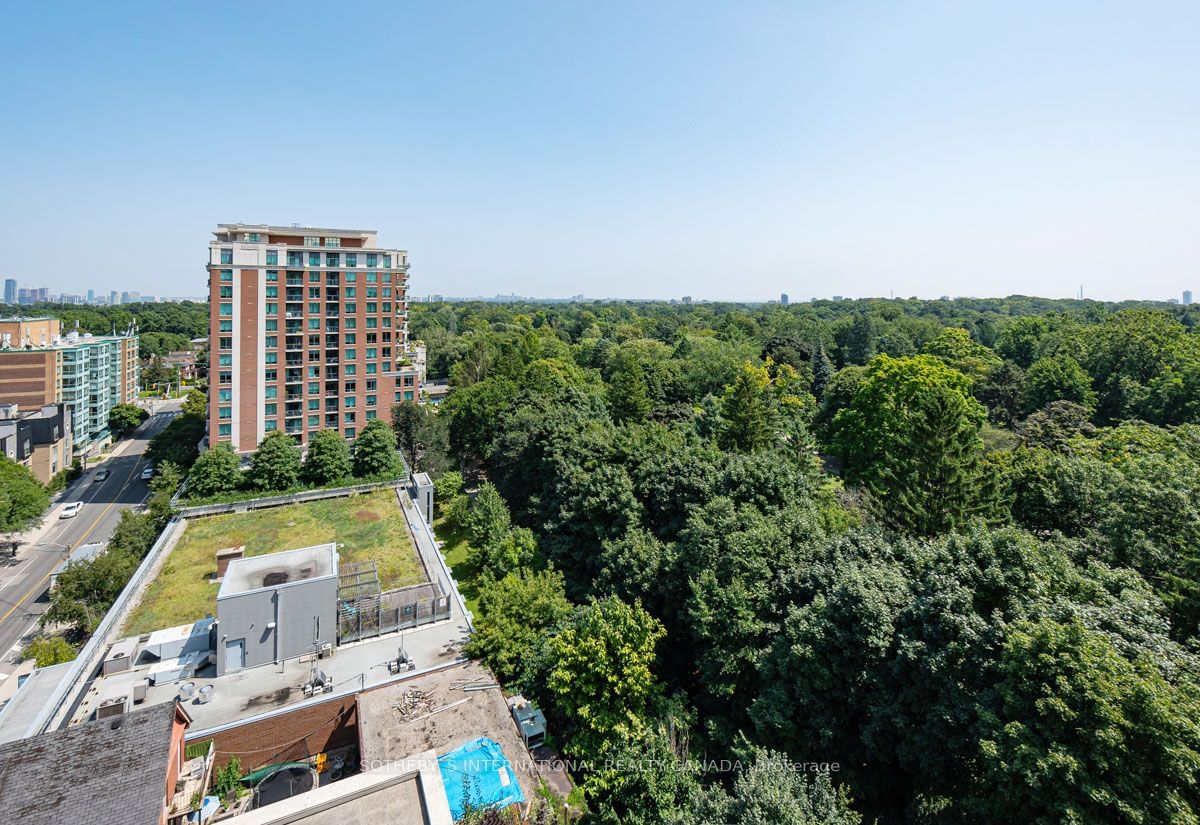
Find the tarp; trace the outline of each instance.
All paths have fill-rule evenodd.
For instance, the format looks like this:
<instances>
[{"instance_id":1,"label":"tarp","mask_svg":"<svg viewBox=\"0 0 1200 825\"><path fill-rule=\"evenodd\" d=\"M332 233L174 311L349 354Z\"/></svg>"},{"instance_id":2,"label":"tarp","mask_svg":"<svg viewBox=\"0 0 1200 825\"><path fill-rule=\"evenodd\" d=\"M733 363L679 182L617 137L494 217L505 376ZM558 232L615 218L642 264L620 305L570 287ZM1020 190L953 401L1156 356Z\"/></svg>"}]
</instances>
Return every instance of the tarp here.
<instances>
[{"instance_id":1,"label":"tarp","mask_svg":"<svg viewBox=\"0 0 1200 825\"><path fill-rule=\"evenodd\" d=\"M467 812L468 808L475 809L505 806L523 802L525 798L514 773L499 744L492 740L482 737L466 743L438 758L440 771L453 818L457 821Z\"/></svg>"}]
</instances>

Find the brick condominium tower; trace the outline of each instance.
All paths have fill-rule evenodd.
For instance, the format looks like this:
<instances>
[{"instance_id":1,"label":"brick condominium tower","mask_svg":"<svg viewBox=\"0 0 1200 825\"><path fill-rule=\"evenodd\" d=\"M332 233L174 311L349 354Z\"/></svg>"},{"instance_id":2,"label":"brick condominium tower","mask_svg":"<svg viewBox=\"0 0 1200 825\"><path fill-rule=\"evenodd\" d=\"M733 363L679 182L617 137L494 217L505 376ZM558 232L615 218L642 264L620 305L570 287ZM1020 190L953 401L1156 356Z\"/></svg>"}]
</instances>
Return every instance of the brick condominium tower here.
<instances>
[{"instance_id":1,"label":"brick condominium tower","mask_svg":"<svg viewBox=\"0 0 1200 825\"><path fill-rule=\"evenodd\" d=\"M333 428L351 440L373 418L389 421L394 402L419 398L419 382L408 352L407 254L404 250L378 248L375 231L236 224L219 224L209 245L210 351L209 443L230 442L238 452L252 451L268 431L283 430L304 445L316 431Z\"/></svg>"}]
</instances>

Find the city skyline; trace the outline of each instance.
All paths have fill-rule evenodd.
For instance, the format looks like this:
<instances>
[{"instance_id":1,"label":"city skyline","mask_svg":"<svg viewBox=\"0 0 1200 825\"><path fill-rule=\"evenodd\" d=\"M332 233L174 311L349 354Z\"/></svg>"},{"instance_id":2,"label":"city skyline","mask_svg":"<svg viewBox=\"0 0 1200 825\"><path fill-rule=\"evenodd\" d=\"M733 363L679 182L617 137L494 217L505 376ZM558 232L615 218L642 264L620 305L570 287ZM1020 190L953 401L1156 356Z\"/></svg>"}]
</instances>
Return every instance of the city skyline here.
<instances>
[{"instance_id":1,"label":"city skyline","mask_svg":"<svg viewBox=\"0 0 1200 825\"><path fill-rule=\"evenodd\" d=\"M337 61L312 61L296 46L312 28L304 6L238 8L238 26L212 11L177 6L119 22L97 6L51 21L52 10L28 4L15 9L11 20L29 39L0 57L9 84L0 94L9 111L26 111L31 127L1 134L8 197L0 208L9 238L27 237L49 222L59 227L58 255L11 243L6 275L78 295L97 281L156 295L202 295L205 278L193 242L219 220L377 227L413 251L413 284L418 293L630 296L757 300L787 292L795 296L1076 295L1107 299L1177 297L1200 273L1195 227L1200 125L1193 84L1200 8L1179 2L1132 10L1115 4L972 6L937 3L908 7L662 5L409 7L363 6L378 46L339 50ZM123 259L94 253L119 238L135 238L139 254ZM338 184L353 175L370 175L370 190ZM191 129L197 118L213 118L214 129Z\"/></svg>"}]
</instances>

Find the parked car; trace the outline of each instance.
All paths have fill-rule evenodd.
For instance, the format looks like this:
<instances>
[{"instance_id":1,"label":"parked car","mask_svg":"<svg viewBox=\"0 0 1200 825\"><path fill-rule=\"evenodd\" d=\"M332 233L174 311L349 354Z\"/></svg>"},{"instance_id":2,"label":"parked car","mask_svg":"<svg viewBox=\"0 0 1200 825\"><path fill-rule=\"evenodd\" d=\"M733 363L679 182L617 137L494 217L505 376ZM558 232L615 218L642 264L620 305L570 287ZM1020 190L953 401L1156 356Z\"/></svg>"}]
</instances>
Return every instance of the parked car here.
<instances>
[{"instance_id":1,"label":"parked car","mask_svg":"<svg viewBox=\"0 0 1200 825\"><path fill-rule=\"evenodd\" d=\"M60 519L74 518L79 513L83 505L81 501L66 503L60 513Z\"/></svg>"},{"instance_id":2,"label":"parked car","mask_svg":"<svg viewBox=\"0 0 1200 825\"><path fill-rule=\"evenodd\" d=\"M140 478L145 481L151 480L154 475L154 469L152 466L148 466L140 473Z\"/></svg>"},{"instance_id":3,"label":"parked car","mask_svg":"<svg viewBox=\"0 0 1200 825\"><path fill-rule=\"evenodd\" d=\"M93 483L102 483L110 476L111 472L108 468L104 468L99 469L94 477Z\"/></svg>"}]
</instances>

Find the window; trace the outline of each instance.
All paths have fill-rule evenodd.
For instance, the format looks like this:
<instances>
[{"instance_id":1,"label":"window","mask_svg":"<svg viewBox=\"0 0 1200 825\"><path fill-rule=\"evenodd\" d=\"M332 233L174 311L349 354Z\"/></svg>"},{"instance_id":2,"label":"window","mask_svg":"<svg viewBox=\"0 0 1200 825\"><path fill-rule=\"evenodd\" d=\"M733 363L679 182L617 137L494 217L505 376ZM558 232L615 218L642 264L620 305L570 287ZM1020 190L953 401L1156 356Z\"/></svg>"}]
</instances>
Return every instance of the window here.
<instances>
[{"instance_id":1,"label":"window","mask_svg":"<svg viewBox=\"0 0 1200 825\"><path fill-rule=\"evenodd\" d=\"M377 374L377 364L372 362L366 364L366 374Z\"/></svg>"},{"instance_id":2,"label":"window","mask_svg":"<svg viewBox=\"0 0 1200 825\"><path fill-rule=\"evenodd\" d=\"M378 273L372 272L368 272L366 275L366 281L369 283L373 283L377 282L378 277Z\"/></svg>"},{"instance_id":3,"label":"window","mask_svg":"<svg viewBox=\"0 0 1200 825\"><path fill-rule=\"evenodd\" d=\"M365 416L368 421L374 420L377 416L377 412L374 410L367 410Z\"/></svg>"},{"instance_id":4,"label":"window","mask_svg":"<svg viewBox=\"0 0 1200 825\"><path fill-rule=\"evenodd\" d=\"M232 270L221 270L219 274L219 281L227 283L232 282L233 278Z\"/></svg>"},{"instance_id":5,"label":"window","mask_svg":"<svg viewBox=\"0 0 1200 825\"><path fill-rule=\"evenodd\" d=\"M345 298L357 298L357 292L356 287L347 287L345 290Z\"/></svg>"},{"instance_id":6,"label":"window","mask_svg":"<svg viewBox=\"0 0 1200 825\"><path fill-rule=\"evenodd\" d=\"M370 299L378 297L378 287L366 287L366 297ZM370 275L375 273L369 273ZM369 276L367 280L370 280Z\"/></svg>"},{"instance_id":7,"label":"window","mask_svg":"<svg viewBox=\"0 0 1200 825\"><path fill-rule=\"evenodd\" d=\"M219 315L221 316L228 317L232 316L232 303L221 303L219 306Z\"/></svg>"},{"instance_id":8,"label":"window","mask_svg":"<svg viewBox=\"0 0 1200 825\"><path fill-rule=\"evenodd\" d=\"M413 391L404 391L404 401L414 401L414 395Z\"/></svg>"},{"instance_id":9,"label":"window","mask_svg":"<svg viewBox=\"0 0 1200 825\"><path fill-rule=\"evenodd\" d=\"M219 389L218 392L218 402L230 402L232 393L231 389Z\"/></svg>"},{"instance_id":10,"label":"window","mask_svg":"<svg viewBox=\"0 0 1200 825\"><path fill-rule=\"evenodd\" d=\"M219 320L219 326L218 331L222 333L228 332L232 332L232 320Z\"/></svg>"},{"instance_id":11,"label":"window","mask_svg":"<svg viewBox=\"0 0 1200 825\"><path fill-rule=\"evenodd\" d=\"M377 358L377 349L369 346L366 350L366 358L372 360Z\"/></svg>"},{"instance_id":12,"label":"window","mask_svg":"<svg viewBox=\"0 0 1200 825\"><path fill-rule=\"evenodd\" d=\"M319 415L309 415L307 418L307 423L310 428L315 428L319 427L320 417Z\"/></svg>"},{"instance_id":13,"label":"window","mask_svg":"<svg viewBox=\"0 0 1200 825\"><path fill-rule=\"evenodd\" d=\"M378 318L373 316L366 317L366 328L371 329L377 328L378 324Z\"/></svg>"},{"instance_id":14,"label":"window","mask_svg":"<svg viewBox=\"0 0 1200 825\"><path fill-rule=\"evenodd\" d=\"M376 406L377 402L377 395L366 395L366 405L371 407Z\"/></svg>"},{"instance_id":15,"label":"window","mask_svg":"<svg viewBox=\"0 0 1200 825\"><path fill-rule=\"evenodd\" d=\"M307 408L310 410L319 410L320 406L320 400L316 398L308 399Z\"/></svg>"},{"instance_id":16,"label":"window","mask_svg":"<svg viewBox=\"0 0 1200 825\"><path fill-rule=\"evenodd\" d=\"M382 287L382 297L387 298L391 297L391 287Z\"/></svg>"},{"instance_id":17,"label":"window","mask_svg":"<svg viewBox=\"0 0 1200 825\"><path fill-rule=\"evenodd\" d=\"M348 333L344 336L345 338L345 344L350 345L356 344L356 333Z\"/></svg>"},{"instance_id":18,"label":"window","mask_svg":"<svg viewBox=\"0 0 1200 825\"><path fill-rule=\"evenodd\" d=\"M320 318L310 318L307 323L309 330L320 330Z\"/></svg>"},{"instance_id":19,"label":"window","mask_svg":"<svg viewBox=\"0 0 1200 825\"><path fill-rule=\"evenodd\" d=\"M320 272L310 272L308 277L309 283L320 283Z\"/></svg>"},{"instance_id":20,"label":"window","mask_svg":"<svg viewBox=\"0 0 1200 825\"><path fill-rule=\"evenodd\" d=\"M352 376L356 375L356 364L347 364L345 368L345 374L348 376Z\"/></svg>"},{"instance_id":21,"label":"window","mask_svg":"<svg viewBox=\"0 0 1200 825\"><path fill-rule=\"evenodd\" d=\"M319 252L310 252L308 255L308 266L313 267L320 267L321 256Z\"/></svg>"},{"instance_id":22,"label":"window","mask_svg":"<svg viewBox=\"0 0 1200 825\"><path fill-rule=\"evenodd\" d=\"M277 415L277 403L268 403L264 405L264 416L273 416Z\"/></svg>"},{"instance_id":23,"label":"window","mask_svg":"<svg viewBox=\"0 0 1200 825\"><path fill-rule=\"evenodd\" d=\"M357 305L353 302L349 302L344 305L344 311L348 314L355 314L357 310Z\"/></svg>"},{"instance_id":24,"label":"window","mask_svg":"<svg viewBox=\"0 0 1200 825\"><path fill-rule=\"evenodd\" d=\"M273 382L277 380L277 369L266 369L264 372L264 381L269 382Z\"/></svg>"},{"instance_id":25,"label":"window","mask_svg":"<svg viewBox=\"0 0 1200 825\"><path fill-rule=\"evenodd\" d=\"M378 306L377 302L372 301L366 303L366 312L374 314L378 312Z\"/></svg>"},{"instance_id":26,"label":"window","mask_svg":"<svg viewBox=\"0 0 1200 825\"><path fill-rule=\"evenodd\" d=\"M264 388L265 393L264 397L267 399L278 399L278 388L275 386L268 386Z\"/></svg>"},{"instance_id":27,"label":"window","mask_svg":"<svg viewBox=\"0 0 1200 825\"><path fill-rule=\"evenodd\" d=\"M278 303L265 303L265 315L278 315Z\"/></svg>"},{"instance_id":28,"label":"window","mask_svg":"<svg viewBox=\"0 0 1200 825\"><path fill-rule=\"evenodd\" d=\"M345 411L343 418L344 422L349 423L353 423L355 420L355 411Z\"/></svg>"},{"instance_id":29,"label":"window","mask_svg":"<svg viewBox=\"0 0 1200 825\"><path fill-rule=\"evenodd\" d=\"M336 268L340 266L340 255L337 253L326 253L326 266L332 268Z\"/></svg>"},{"instance_id":30,"label":"window","mask_svg":"<svg viewBox=\"0 0 1200 825\"><path fill-rule=\"evenodd\" d=\"M324 240L324 246L332 248L336 248L340 247L340 238L336 237L326 237Z\"/></svg>"},{"instance_id":31,"label":"window","mask_svg":"<svg viewBox=\"0 0 1200 825\"><path fill-rule=\"evenodd\" d=\"M348 361L353 361L356 357L356 350L352 349L346 349L344 352L344 358Z\"/></svg>"},{"instance_id":32,"label":"window","mask_svg":"<svg viewBox=\"0 0 1200 825\"><path fill-rule=\"evenodd\" d=\"M223 265L231 265L233 262L232 249L220 249L220 263Z\"/></svg>"},{"instance_id":33,"label":"window","mask_svg":"<svg viewBox=\"0 0 1200 825\"><path fill-rule=\"evenodd\" d=\"M269 419L264 422L264 432L271 432L277 430L277 420Z\"/></svg>"},{"instance_id":34,"label":"window","mask_svg":"<svg viewBox=\"0 0 1200 825\"><path fill-rule=\"evenodd\" d=\"M392 310L392 304L390 301L382 302L382 311L385 313L390 313Z\"/></svg>"},{"instance_id":35,"label":"window","mask_svg":"<svg viewBox=\"0 0 1200 825\"><path fill-rule=\"evenodd\" d=\"M308 312L311 314L320 314L320 303L318 302L308 303Z\"/></svg>"},{"instance_id":36,"label":"window","mask_svg":"<svg viewBox=\"0 0 1200 825\"><path fill-rule=\"evenodd\" d=\"M344 406L347 408L352 408L356 406L356 396L347 396L344 400Z\"/></svg>"},{"instance_id":37,"label":"window","mask_svg":"<svg viewBox=\"0 0 1200 825\"><path fill-rule=\"evenodd\" d=\"M371 268L377 267L378 263L378 255L374 253L367 253L366 258L366 267Z\"/></svg>"},{"instance_id":38,"label":"window","mask_svg":"<svg viewBox=\"0 0 1200 825\"><path fill-rule=\"evenodd\" d=\"M356 329L357 319L352 317L345 319L345 329Z\"/></svg>"},{"instance_id":39,"label":"window","mask_svg":"<svg viewBox=\"0 0 1200 825\"><path fill-rule=\"evenodd\" d=\"M260 233L247 233L246 237L246 241L250 243L261 243L261 237Z\"/></svg>"},{"instance_id":40,"label":"window","mask_svg":"<svg viewBox=\"0 0 1200 825\"><path fill-rule=\"evenodd\" d=\"M303 242L305 247L320 247L320 238L312 236L305 236Z\"/></svg>"},{"instance_id":41,"label":"window","mask_svg":"<svg viewBox=\"0 0 1200 825\"><path fill-rule=\"evenodd\" d=\"M318 394L320 391L320 386L318 382L312 382L308 384L308 392L311 394Z\"/></svg>"},{"instance_id":42,"label":"window","mask_svg":"<svg viewBox=\"0 0 1200 825\"><path fill-rule=\"evenodd\" d=\"M344 392L348 394L356 392L356 381L346 381L344 384Z\"/></svg>"},{"instance_id":43,"label":"window","mask_svg":"<svg viewBox=\"0 0 1200 825\"><path fill-rule=\"evenodd\" d=\"M266 253L266 265L278 265L278 250L268 250Z\"/></svg>"},{"instance_id":44,"label":"window","mask_svg":"<svg viewBox=\"0 0 1200 825\"><path fill-rule=\"evenodd\" d=\"M287 267L298 269L303 267L303 253L298 251L289 251L287 255Z\"/></svg>"},{"instance_id":45,"label":"window","mask_svg":"<svg viewBox=\"0 0 1200 825\"><path fill-rule=\"evenodd\" d=\"M267 270L266 275L266 283L278 283L278 270Z\"/></svg>"},{"instance_id":46,"label":"window","mask_svg":"<svg viewBox=\"0 0 1200 825\"><path fill-rule=\"evenodd\" d=\"M219 337L218 342L220 350L231 350L232 346L232 337Z\"/></svg>"},{"instance_id":47,"label":"window","mask_svg":"<svg viewBox=\"0 0 1200 825\"><path fill-rule=\"evenodd\" d=\"M389 254L385 254L383 257L383 267L389 269L391 268L392 264L392 256Z\"/></svg>"},{"instance_id":48,"label":"window","mask_svg":"<svg viewBox=\"0 0 1200 825\"><path fill-rule=\"evenodd\" d=\"M347 272L345 276L346 283L352 283L356 282L356 273L351 272Z\"/></svg>"},{"instance_id":49,"label":"window","mask_svg":"<svg viewBox=\"0 0 1200 825\"><path fill-rule=\"evenodd\" d=\"M355 428L349 427L344 430L345 438L349 439L353 439L355 436Z\"/></svg>"},{"instance_id":50,"label":"window","mask_svg":"<svg viewBox=\"0 0 1200 825\"><path fill-rule=\"evenodd\" d=\"M226 438L231 436L231 424L219 424L218 431L218 436L221 437L226 437Z\"/></svg>"},{"instance_id":51,"label":"window","mask_svg":"<svg viewBox=\"0 0 1200 825\"><path fill-rule=\"evenodd\" d=\"M223 298L232 299L232 286L219 286L219 297Z\"/></svg>"},{"instance_id":52,"label":"window","mask_svg":"<svg viewBox=\"0 0 1200 825\"><path fill-rule=\"evenodd\" d=\"M357 253L346 253L346 267L357 267Z\"/></svg>"},{"instance_id":53,"label":"window","mask_svg":"<svg viewBox=\"0 0 1200 825\"><path fill-rule=\"evenodd\" d=\"M366 383L366 390L369 392L374 392L377 387L377 383L376 379L368 379Z\"/></svg>"},{"instance_id":54,"label":"window","mask_svg":"<svg viewBox=\"0 0 1200 825\"><path fill-rule=\"evenodd\" d=\"M391 273L384 273L382 279L384 283L392 283L392 277Z\"/></svg>"},{"instance_id":55,"label":"window","mask_svg":"<svg viewBox=\"0 0 1200 825\"><path fill-rule=\"evenodd\" d=\"M311 365L307 367L307 372L306 376L309 378L319 378L320 374L320 367L318 366ZM317 359L310 359L313 360L319 360L319 356Z\"/></svg>"},{"instance_id":56,"label":"window","mask_svg":"<svg viewBox=\"0 0 1200 825\"><path fill-rule=\"evenodd\" d=\"M228 371L223 371L218 373L218 384L231 384L232 380L232 373Z\"/></svg>"},{"instance_id":57,"label":"window","mask_svg":"<svg viewBox=\"0 0 1200 825\"><path fill-rule=\"evenodd\" d=\"M319 286L317 287L309 287L308 292L308 297L311 299L319 299L321 296L321 290Z\"/></svg>"},{"instance_id":58,"label":"window","mask_svg":"<svg viewBox=\"0 0 1200 825\"><path fill-rule=\"evenodd\" d=\"M270 348L278 348L278 336L265 336L264 340L265 342L265 347Z\"/></svg>"},{"instance_id":59,"label":"window","mask_svg":"<svg viewBox=\"0 0 1200 825\"><path fill-rule=\"evenodd\" d=\"M265 355L265 363L269 365L278 363L278 352L266 352Z\"/></svg>"},{"instance_id":60,"label":"window","mask_svg":"<svg viewBox=\"0 0 1200 825\"><path fill-rule=\"evenodd\" d=\"M218 419L231 419L231 407L218 407Z\"/></svg>"},{"instance_id":61,"label":"window","mask_svg":"<svg viewBox=\"0 0 1200 825\"><path fill-rule=\"evenodd\" d=\"M278 319L269 319L265 321L265 331L278 331Z\"/></svg>"},{"instance_id":62,"label":"window","mask_svg":"<svg viewBox=\"0 0 1200 825\"><path fill-rule=\"evenodd\" d=\"M266 298L271 298L278 299L278 286L267 286L265 294Z\"/></svg>"}]
</instances>

